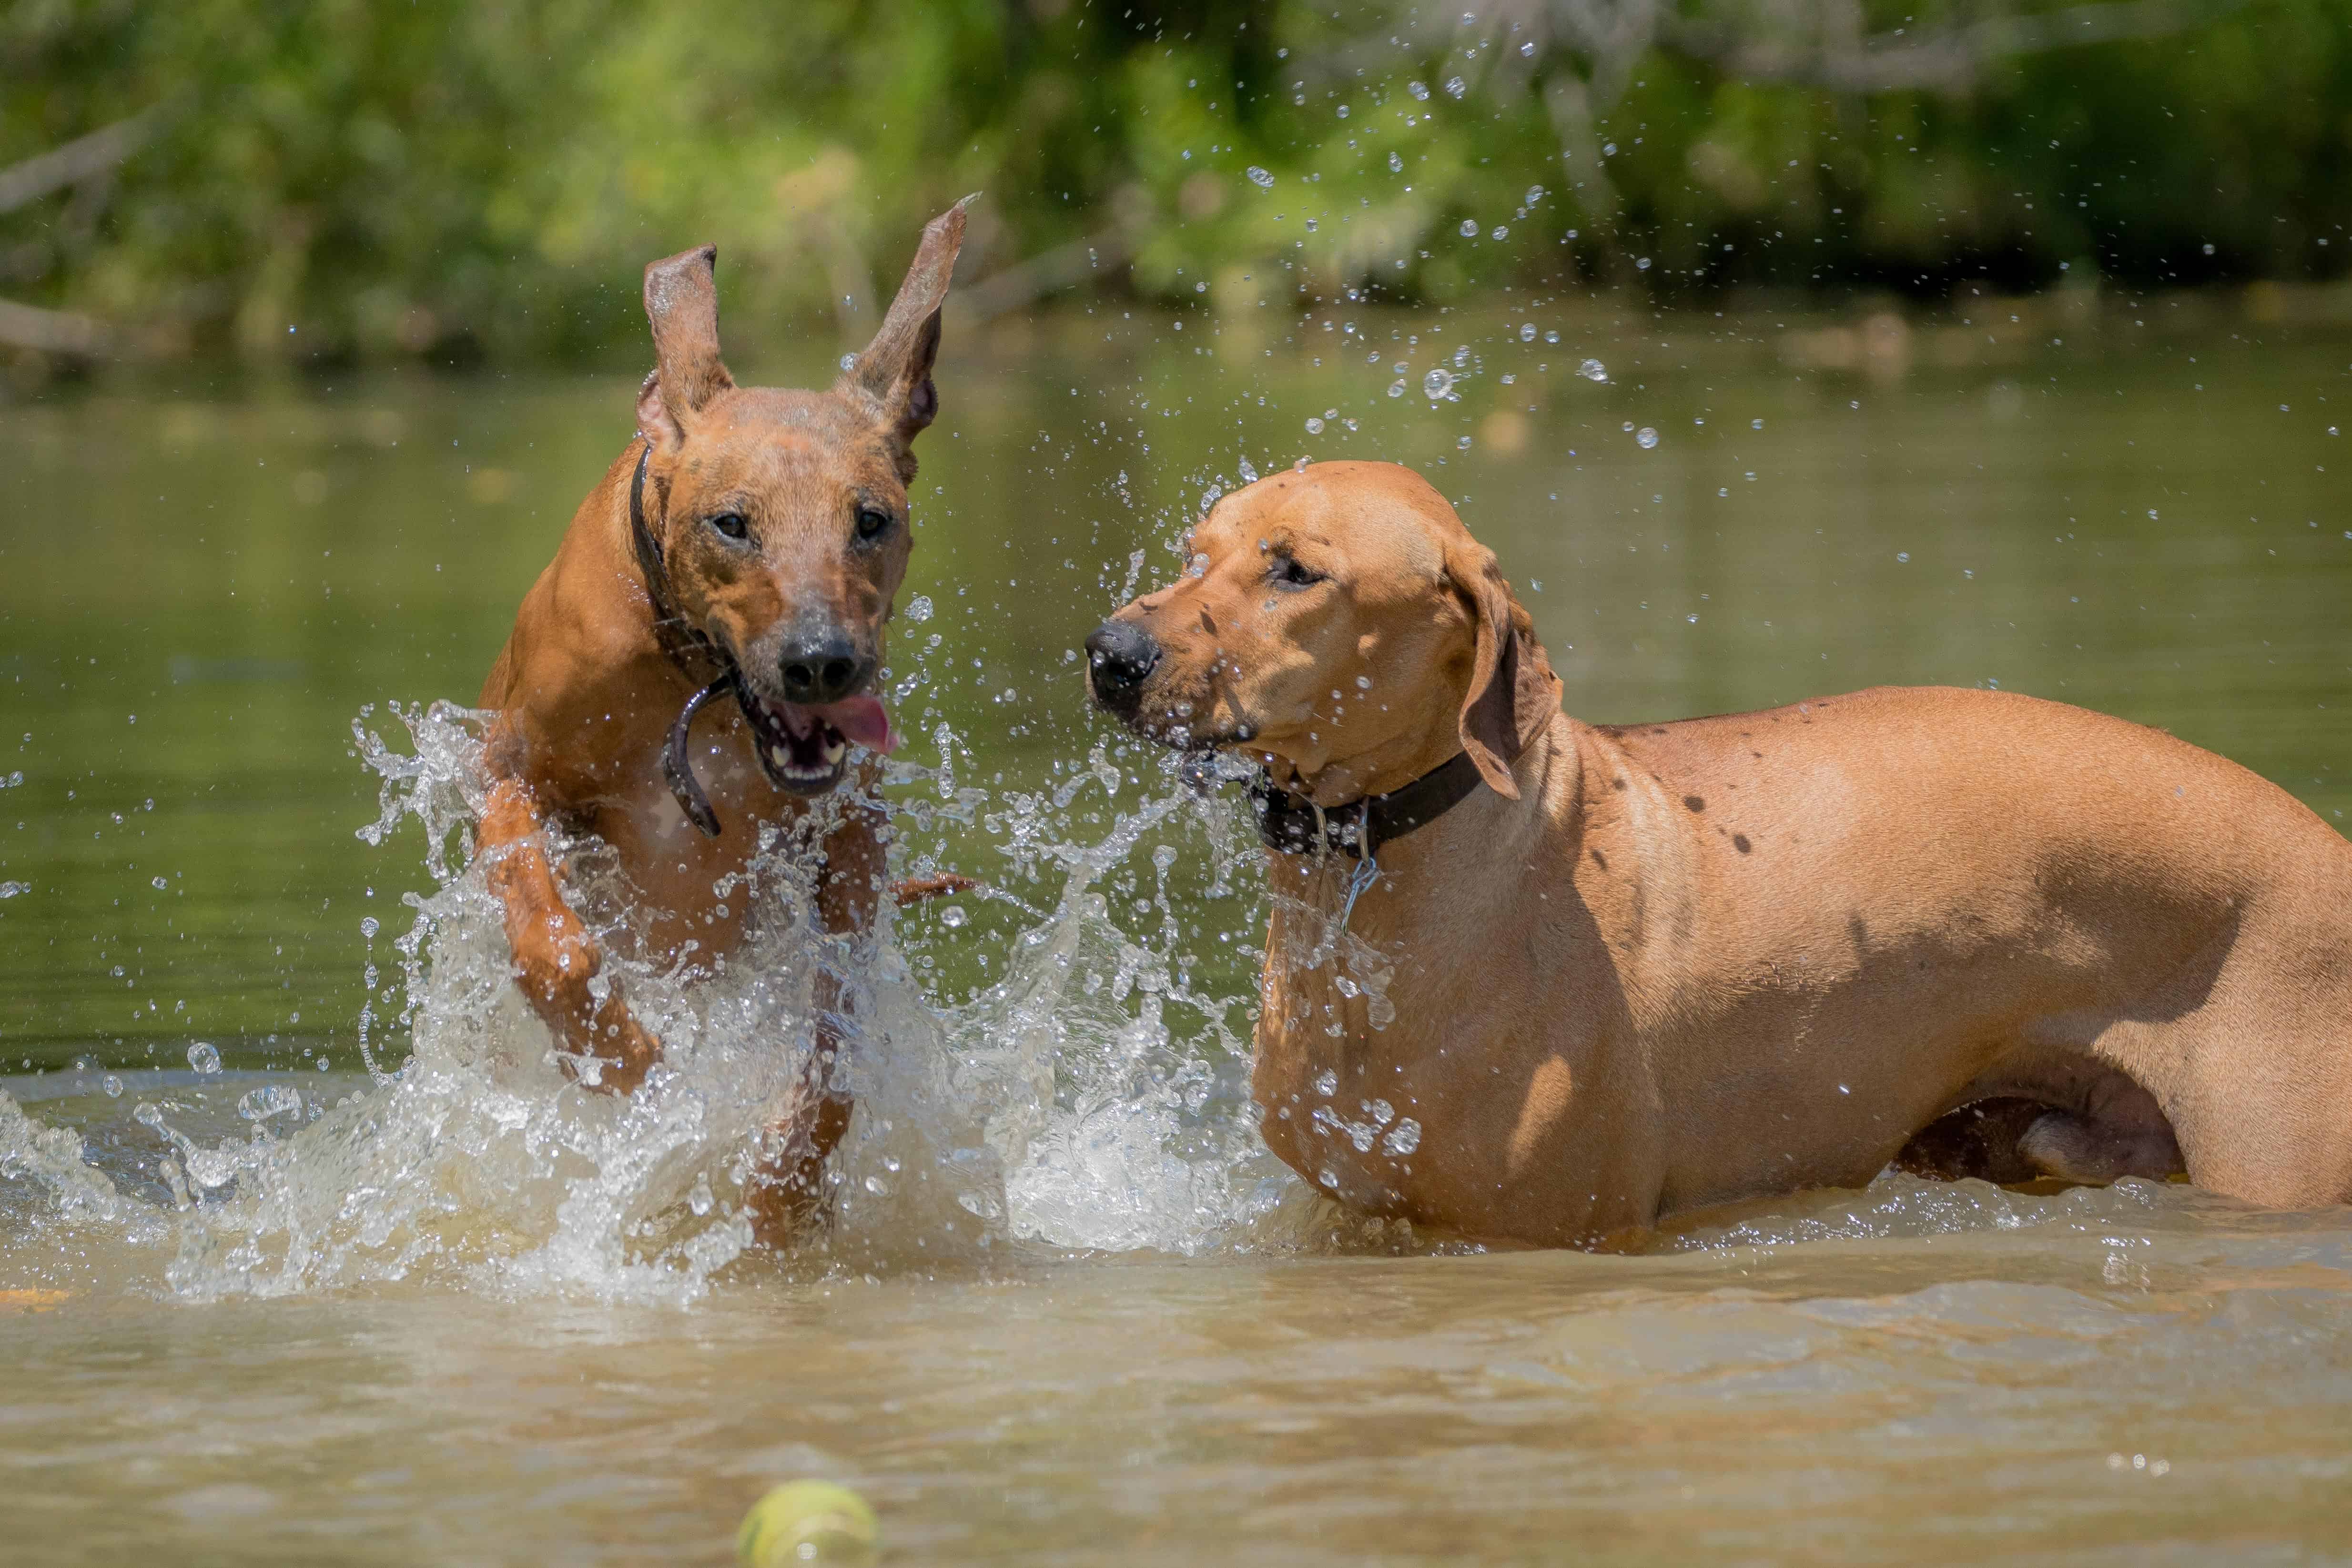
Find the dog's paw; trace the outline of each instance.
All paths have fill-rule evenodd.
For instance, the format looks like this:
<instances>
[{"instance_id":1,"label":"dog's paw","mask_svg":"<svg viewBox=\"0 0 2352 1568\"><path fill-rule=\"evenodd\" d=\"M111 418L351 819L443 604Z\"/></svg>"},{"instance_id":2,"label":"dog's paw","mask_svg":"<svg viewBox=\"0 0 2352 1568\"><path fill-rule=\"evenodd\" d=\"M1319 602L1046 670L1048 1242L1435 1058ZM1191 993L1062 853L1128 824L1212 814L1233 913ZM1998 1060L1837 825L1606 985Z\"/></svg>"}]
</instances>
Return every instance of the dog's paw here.
<instances>
[{"instance_id":1,"label":"dog's paw","mask_svg":"<svg viewBox=\"0 0 2352 1568\"><path fill-rule=\"evenodd\" d=\"M891 884L892 896L897 906L904 908L934 897L950 895L982 889L983 884L974 879L950 873L924 877L902 879Z\"/></svg>"}]
</instances>

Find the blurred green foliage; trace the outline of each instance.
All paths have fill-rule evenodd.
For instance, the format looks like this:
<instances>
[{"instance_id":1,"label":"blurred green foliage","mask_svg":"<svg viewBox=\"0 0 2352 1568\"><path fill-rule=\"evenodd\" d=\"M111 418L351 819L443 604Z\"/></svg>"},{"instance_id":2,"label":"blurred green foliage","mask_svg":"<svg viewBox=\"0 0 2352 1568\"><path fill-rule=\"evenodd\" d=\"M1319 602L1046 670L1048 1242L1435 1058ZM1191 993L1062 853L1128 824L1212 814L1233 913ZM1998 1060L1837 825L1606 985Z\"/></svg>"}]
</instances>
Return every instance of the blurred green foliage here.
<instances>
[{"instance_id":1,"label":"blurred green foliage","mask_svg":"<svg viewBox=\"0 0 2352 1568\"><path fill-rule=\"evenodd\" d=\"M1454 0L1452 7L1238 0L712 0L685 6L596 0L0 0L0 167L151 110L155 134L119 168L0 213L0 298L117 322L148 350L320 357L557 358L638 342L637 277L645 260L708 239L721 246L731 335L811 330L830 316L854 340L928 217L967 191L984 191L964 276L999 309L1075 286L1166 300L1212 291L1298 298L1370 287L1411 299L1583 280L1696 298L1757 285L1938 291L1963 276L2023 287L2054 280L2063 262L2143 284L2336 276L2352 242L2352 8L2339 0L2188 0L2068 7L2031 0L1799 0L1765 9L1697 0ZM1901 77L1886 48L1944 37L1965 57L1919 85L1841 84L1822 32L1783 46L1790 15L1862 26L1868 47L1844 59ZM2098 13L2145 34L2061 47L2004 48L2001 20ZM1612 54L1569 24L1630 16L1648 29Z\"/></svg>"}]
</instances>

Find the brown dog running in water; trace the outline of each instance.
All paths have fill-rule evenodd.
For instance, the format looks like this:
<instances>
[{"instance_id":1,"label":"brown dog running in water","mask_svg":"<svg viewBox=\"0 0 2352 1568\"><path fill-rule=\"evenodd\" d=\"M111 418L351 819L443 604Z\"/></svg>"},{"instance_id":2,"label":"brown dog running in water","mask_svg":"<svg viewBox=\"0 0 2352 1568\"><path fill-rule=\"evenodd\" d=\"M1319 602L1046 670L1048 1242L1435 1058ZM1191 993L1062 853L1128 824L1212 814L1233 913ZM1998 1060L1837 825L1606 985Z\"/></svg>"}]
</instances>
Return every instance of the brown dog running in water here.
<instances>
[{"instance_id":1,"label":"brown dog running in water","mask_svg":"<svg viewBox=\"0 0 2352 1568\"><path fill-rule=\"evenodd\" d=\"M1275 895L1252 1086L1269 1145L1300 1175L1351 1206L1468 1234L1554 1244L1594 1241L1685 1210L1812 1186L1861 1186L1895 1159L1922 1173L2089 1181L2175 1174L2251 1203L2306 1207L2352 1199L2352 848L2284 789L2153 728L2025 696L1964 688L1879 689L1752 714L1622 727L1579 724L1496 561L1420 476L1389 464L1328 463L1276 475L1216 501L1191 537L1192 572L1127 607L1087 639L1095 699L1138 731L1181 748L1237 748L1268 770L1256 794ZM1394 962L1385 1028L1370 1022L1376 998L1340 983L1323 937L1347 901L1368 821L1376 877L1357 890L1345 928Z\"/></svg>"},{"instance_id":2,"label":"brown dog running in water","mask_svg":"<svg viewBox=\"0 0 2352 1568\"><path fill-rule=\"evenodd\" d=\"M528 594L479 700L498 712L486 749L492 784L478 841L503 907L519 983L577 1076L600 1090L633 1092L658 1060L659 1047L603 971L604 958L560 890L541 835L551 818L610 844L650 916L649 959L725 955L742 940L744 910L725 906L714 885L747 869L763 825L794 821L845 777L852 745L880 754L895 742L884 704L870 689L882 662L884 625L909 560L910 444L938 412L932 376L944 301L965 225L961 203L929 225L903 285L872 342L824 392L737 387L719 354L712 246L648 266L643 293L658 359L636 402L637 434L578 510L554 559ZM837 977L818 975L815 1050L746 1197L761 1239L778 1241L817 1204L824 1161L847 1127L852 1106L834 1075L845 997ZM816 915L828 934L870 929L885 862L871 809L846 805L823 841ZM690 729L701 703L723 695L730 703Z\"/></svg>"}]
</instances>

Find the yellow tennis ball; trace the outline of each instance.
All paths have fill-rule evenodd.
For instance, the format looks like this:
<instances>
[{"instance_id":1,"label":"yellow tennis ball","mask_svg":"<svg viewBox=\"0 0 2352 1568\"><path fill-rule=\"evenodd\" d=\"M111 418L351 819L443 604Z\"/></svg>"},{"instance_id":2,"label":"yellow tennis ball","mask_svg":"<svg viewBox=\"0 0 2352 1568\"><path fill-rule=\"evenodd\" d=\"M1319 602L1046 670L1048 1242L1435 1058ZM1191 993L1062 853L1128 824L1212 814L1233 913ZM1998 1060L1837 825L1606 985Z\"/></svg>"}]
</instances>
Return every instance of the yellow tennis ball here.
<instances>
[{"instance_id":1,"label":"yellow tennis ball","mask_svg":"<svg viewBox=\"0 0 2352 1568\"><path fill-rule=\"evenodd\" d=\"M782 1485L766 1493L745 1515L738 1533L738 1557L743 1568L794 1568L803 1563L862 1564L873 1563L879 1548L879 1527L872 1508L856 1491L831 1482L803 1479Z\"/></svg>"}]
</instances>

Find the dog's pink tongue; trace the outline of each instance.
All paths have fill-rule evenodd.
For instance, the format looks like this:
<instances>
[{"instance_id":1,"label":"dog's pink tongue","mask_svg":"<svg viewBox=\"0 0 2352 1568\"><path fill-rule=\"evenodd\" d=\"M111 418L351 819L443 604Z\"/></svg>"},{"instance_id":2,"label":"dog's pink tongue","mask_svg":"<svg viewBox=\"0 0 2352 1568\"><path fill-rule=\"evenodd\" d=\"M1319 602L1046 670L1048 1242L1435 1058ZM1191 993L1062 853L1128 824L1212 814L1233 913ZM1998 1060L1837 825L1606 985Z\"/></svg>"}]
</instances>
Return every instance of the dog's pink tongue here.
<instances>
[{"instance_id":1,"label":"dog's pink tongue","mask_svg":"<svg viewBox=\"0 0 2352 1568\"><path fill-rule=\"evenodd\" d=\"M846 739L880 754L893 750L898 742L885 706L877 696L862 695L816 708L816 712Z\"/></svg>"}]
</instances>

